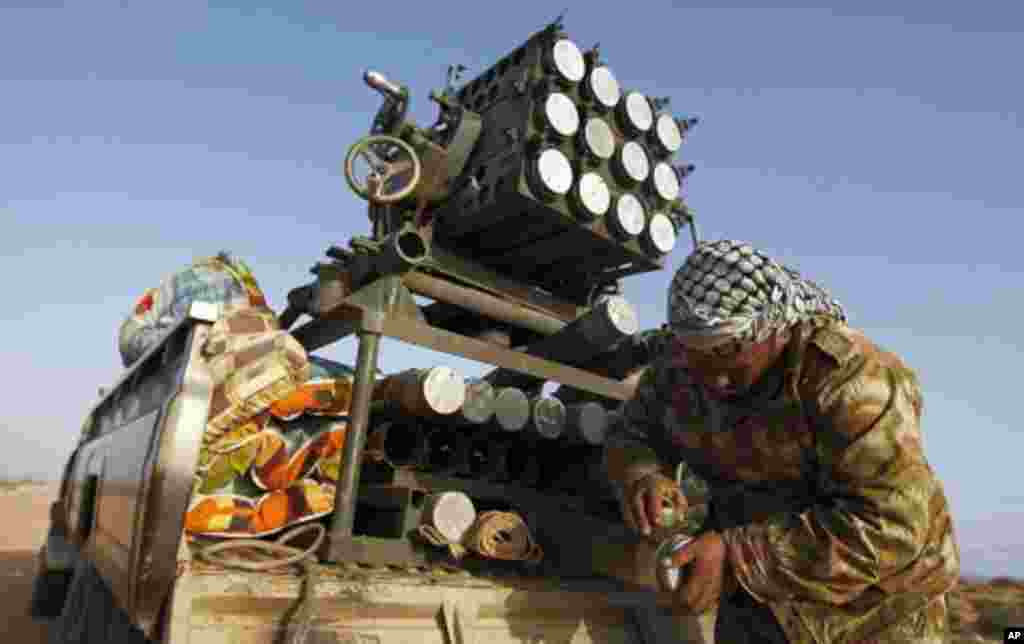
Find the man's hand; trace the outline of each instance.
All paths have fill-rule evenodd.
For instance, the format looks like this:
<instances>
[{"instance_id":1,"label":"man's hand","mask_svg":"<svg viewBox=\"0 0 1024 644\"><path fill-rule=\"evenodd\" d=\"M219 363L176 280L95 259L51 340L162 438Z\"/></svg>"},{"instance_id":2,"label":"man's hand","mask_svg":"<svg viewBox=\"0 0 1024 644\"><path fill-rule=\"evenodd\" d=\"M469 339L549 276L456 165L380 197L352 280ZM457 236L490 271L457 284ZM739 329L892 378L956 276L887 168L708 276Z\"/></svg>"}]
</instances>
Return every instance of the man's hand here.
<instances>
[{"instance_id":1,"label":"man's hand","mask_svg":"<svg viewBox=\"0 0 1024 644\"><path fill-rule=\"evenodd\" d=\"M720 534L714 530L703 534L672 556L673 565L678 566L690 565L677 591L676 600L684 607L698 614L706 613L723 595L727 595L737 589L737 583L729 569L725 544Z\"/></svg>"},{"instance_id":2,"label":"man's hand","mask_svg":"<svg viewBox=\"0 0 1024 644\"><path fill-rule=\"evenodd\" d=\"M651 534L652 527L663 525L662 512L667 509L674 510L674 520L678 523L683 517L688 507L688 503L679 486L673 479L658 473L651 473L636 481L626 492L622 509L625 523L632 529L646 536Z\"/></svg>"}]
</instances>

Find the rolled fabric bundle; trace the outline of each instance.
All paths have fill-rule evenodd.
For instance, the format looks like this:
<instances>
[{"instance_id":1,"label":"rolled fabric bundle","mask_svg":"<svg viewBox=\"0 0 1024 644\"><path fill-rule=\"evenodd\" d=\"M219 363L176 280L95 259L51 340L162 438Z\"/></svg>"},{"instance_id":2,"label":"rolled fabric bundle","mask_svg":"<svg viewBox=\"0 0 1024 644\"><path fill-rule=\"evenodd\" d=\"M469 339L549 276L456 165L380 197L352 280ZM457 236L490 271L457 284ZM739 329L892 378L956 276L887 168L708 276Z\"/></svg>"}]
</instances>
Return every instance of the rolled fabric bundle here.
<instances>
[{"instance_id":1,"label":"rolled fabric bundle","mask_svg":"<svg viewBox=\"0 0 1024 644\"><path fill-rule=\"evenodd\" d=\"M535 541L527 525L519 514L512 512L491 511L480 514L466 536L465 543L466 547L480 555L487 558L509 561L522 561L533 564L539 563L543 557L543 550Z\"/></svg>"}]
</instances>

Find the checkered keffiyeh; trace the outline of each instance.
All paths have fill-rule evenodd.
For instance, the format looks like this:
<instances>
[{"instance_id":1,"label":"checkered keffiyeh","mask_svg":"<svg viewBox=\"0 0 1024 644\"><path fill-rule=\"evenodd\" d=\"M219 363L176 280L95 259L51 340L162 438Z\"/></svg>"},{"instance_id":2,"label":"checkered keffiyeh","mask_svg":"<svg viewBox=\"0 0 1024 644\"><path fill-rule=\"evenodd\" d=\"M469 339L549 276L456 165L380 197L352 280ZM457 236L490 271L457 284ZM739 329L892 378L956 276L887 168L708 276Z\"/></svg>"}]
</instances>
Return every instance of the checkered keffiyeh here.
<instances>
[{"instance_id":1,"label":"checkered keffiyeh","mask_svg":"<svg viewBox=\"0 0 1024 644\"><path fill-rule=\"evenodd\" d=\"M813 282L802 278L797 271L781 265L743 241L724 240L701 243L674 275L668 294L668 320L670 329L687 344L697 349L714 350L727 343L738 342L744 344L764 340L775 331L785 329L812 317L827 316L845 322L846 314L840 303L831 297L827 291Z\"/></svg>"}]
</instances>

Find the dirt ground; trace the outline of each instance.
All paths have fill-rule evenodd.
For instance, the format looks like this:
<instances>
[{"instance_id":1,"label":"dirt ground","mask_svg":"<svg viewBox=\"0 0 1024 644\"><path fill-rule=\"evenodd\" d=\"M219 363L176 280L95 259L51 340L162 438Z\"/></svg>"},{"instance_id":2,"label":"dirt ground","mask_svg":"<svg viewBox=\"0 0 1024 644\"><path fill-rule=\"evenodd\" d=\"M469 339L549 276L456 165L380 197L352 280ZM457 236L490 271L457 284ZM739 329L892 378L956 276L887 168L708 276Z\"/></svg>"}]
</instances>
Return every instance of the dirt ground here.
<instances>
[{"instance_id":1,"label":"dirt ground","mask_svg":"<svg viewBox=\"0 0 1024 644\"><path fill-rule=\"evenodd\" d=\"M35 555L45 538L48 525L50 504L56 496L58 489L57 484L41 486L32 486L10 491L0 492L0 517L4 517L0 532L0 585L3 589L3 600L0 604L0 641L36 644L46 642L47 631L46 626L33 621L27 614L35 571Z\"/></svg>"}]
</instances>

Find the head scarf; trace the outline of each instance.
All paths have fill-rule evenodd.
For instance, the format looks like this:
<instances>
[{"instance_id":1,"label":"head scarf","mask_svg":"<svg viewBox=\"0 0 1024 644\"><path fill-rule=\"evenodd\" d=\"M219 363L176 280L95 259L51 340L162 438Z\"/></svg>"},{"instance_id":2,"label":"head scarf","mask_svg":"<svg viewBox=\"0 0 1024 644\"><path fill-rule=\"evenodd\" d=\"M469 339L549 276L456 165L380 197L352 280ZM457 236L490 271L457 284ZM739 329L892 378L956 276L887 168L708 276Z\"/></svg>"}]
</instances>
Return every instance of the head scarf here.
<instances>
[{"instance_id":1,"label":"head scarf","mask_svg":"<svg viewBox=\"0 0 1024 644\"><path fill-rule=\"evenodd\" d=\"M668 327L686 344L698 350L721 350L723 345L746 344L762 341L776 331L784 330L812 317L827 316L842 322L847 321L844 309L827 291L813 282L802 278L798 272L774 261L745 242L730 240L701 243L676 272L668 292Z\"/></svg>"}]
</instances>

